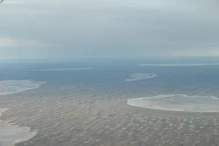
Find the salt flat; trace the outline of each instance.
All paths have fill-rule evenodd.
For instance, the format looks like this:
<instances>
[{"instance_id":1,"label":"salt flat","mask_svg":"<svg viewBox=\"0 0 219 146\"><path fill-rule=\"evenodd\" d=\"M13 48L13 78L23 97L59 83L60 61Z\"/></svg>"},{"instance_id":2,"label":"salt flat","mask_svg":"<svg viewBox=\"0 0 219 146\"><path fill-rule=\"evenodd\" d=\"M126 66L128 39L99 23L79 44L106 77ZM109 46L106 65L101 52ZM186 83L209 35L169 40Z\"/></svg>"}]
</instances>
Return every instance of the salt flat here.
<instances>
[{"instance_id":1,"label":"salt flat","mask_svg":"<svg viewBox=\"0 0 219 146\"><path fill-rule=\"evenodd\" d=\"M162 95L147 97L138 98L128 99L128 101L127 103L132 106L140 107L144 108L162 110L178 111L195 112L219 112L219 100L217 97L211 96L190 96L182 94L171 94L169 95Z\"/></svg>"},{"instance_id":2,"label":"salt flat","mask_svg":"<svg viewBox=\"0 0 219 146\"><path fill-rule=\"evenodd\" d=\"M2 80L4 81L0 81L0 95L5 95L17 93L33 89L38 88L42 85L46 83L47 82L37 82L29 80Z\"/></svg>"}]
</instances>

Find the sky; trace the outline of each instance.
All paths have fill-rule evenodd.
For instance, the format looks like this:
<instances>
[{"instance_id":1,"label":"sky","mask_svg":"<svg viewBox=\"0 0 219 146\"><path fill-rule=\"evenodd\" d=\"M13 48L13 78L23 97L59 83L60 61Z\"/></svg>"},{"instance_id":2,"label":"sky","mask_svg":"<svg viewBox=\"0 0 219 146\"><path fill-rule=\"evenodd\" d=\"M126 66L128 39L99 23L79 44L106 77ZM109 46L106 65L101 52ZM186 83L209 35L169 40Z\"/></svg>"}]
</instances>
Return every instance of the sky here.
<instances>
[{"instance_id":1,"label":"sky","mask_svg":"<svg viewBox=\"0 0 219 146\"><path fill-rule=\"evenodd\" d=\"M123 58L129 58L155 56L219 56L219 0L137 0L47 0L43 1L39 0L5 0L0 5L0 59L36 59L47 58L51 59L70 58L105 58L110 57Z\"/></svg>"}]
</instances>

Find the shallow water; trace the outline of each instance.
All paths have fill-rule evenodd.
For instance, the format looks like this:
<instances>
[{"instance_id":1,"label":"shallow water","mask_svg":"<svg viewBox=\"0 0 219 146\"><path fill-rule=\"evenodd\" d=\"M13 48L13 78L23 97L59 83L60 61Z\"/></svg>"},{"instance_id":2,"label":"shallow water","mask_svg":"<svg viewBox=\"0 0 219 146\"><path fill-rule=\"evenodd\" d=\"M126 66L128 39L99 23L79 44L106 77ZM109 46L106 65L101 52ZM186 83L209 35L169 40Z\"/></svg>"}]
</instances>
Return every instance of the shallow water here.
<instances>
[{"instance_id":1,"label":"shallow water","mask_svg":"<svg viewBox=\"0 0 219 146\"><path fill-rule=\"evenodd\" d=\"M170 95L162 95L150 97L136 98L132 99L128 99L128 102L127 102L129 105L139 107L152 109L163 110L179 111L194 112L219 112L219 100L217 97L209 96L189 96L181 94L174 94Z\"/></svg>"},{"instance_id":2,"label":"shallow water","mask_svg":"<svg viewBox=\"0 0 219 146\"><path fill-rule=\"evenodd\" d=\"M36 135L37 131L30 132L30 128L28 127L19 127L18 125L14 125L10 124L7 122L0 120L0 146L12 146L16 143L26 141L30 139ZM0 109L0 117L1 115L1 114L7 110L8 109Z\"/></svg>"}]
</instances>

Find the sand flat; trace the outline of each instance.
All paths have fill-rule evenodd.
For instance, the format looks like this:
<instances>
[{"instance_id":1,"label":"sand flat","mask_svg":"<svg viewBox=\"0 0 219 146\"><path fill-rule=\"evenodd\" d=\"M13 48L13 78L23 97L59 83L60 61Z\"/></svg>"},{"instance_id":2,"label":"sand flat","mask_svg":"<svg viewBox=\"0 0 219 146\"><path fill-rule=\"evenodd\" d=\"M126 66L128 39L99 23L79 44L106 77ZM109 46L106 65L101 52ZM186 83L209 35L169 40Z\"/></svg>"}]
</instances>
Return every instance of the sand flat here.
<instances>
[{"instance_id":1,"label":"sand flat","mask_svg":"<svg viewBox=\"0 0 219 146\"><path fill-rule=\"evenodd\" d=\"M156 74L142 73L136 73L134 74L133 74L129 77L131 78L126 79L125 82L139 81L140 80L152 79L158 76Z\"/></svg>"},{"instance_id":2,"label":"sand flat","mask_svg":"<svg viewBox=\"0 0 219 146\"><path fill-rule=\"evenodd\" d=\"M0 120L0 146L14 146L15 143L22 142L26 141L34 137L37 133L37 131L34 131L30 132L30 128L28 127L20 127L17 125L13 125L5 121ZM1 116L3 112L7 111L9 109L1 109L0 107L0 116Z\"/></svg>"},{"instance_id":3,"label":"sand flat","mask_svg":"<svg viewBox=\"0 0 219 146\"><path fill-rule=\"evenodd\" d=\"M6 95L13 94L29 90L38 88L42 85L46 83L47 82L37 82L29 80L2 80L4 81L0 81L0 95Z\"/></svg>"},{"instance_id":4,"label":"sand flat","mask_svg":"<svg viewBox=\"0 0 219 146\"><path fill-rule=\"evenodd\" d=\"M148 97L144 97L138 98L128 99L127 103L132 106L140 107L144 108L160 110L178 111L191 112L219 112L219 100L217 97L211 96L190 96L182 94L171 94L169 95L161 95Z\"/></svg>"}]
</instances>

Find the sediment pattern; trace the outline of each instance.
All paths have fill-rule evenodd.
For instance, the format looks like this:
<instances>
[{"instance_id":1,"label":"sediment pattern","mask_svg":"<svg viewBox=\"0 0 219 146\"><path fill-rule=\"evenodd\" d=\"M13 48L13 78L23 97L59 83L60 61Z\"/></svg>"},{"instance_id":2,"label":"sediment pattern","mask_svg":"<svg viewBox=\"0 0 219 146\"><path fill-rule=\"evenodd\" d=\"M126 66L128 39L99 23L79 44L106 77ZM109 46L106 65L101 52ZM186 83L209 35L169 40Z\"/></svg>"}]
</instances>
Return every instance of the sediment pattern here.
<instances>
[{"instance_id":1,"label":"sediment pattern","mask_svg":"<svg viewBox=\"0 0 219 146\"><path fill-rule=\"evenodd\" d=\"M99 146L138 146L142 145L151 146L190 146L194 145L199 146L203 145L214 146L219 144L219 115L215 113L208 114L202 113L169 112L154 110L149 110L127 105L127 100L133 93L108 86L107 90L104 90L105 87L90 86L86 85L78 86L56 86L46 85L44 87L9 96L2 96L1 99L0 106L3 107L7 104L8 111L2 115L2 119L17 123L18 125L31 127L32 130L38 129L37 135L28 141L23 143L17 144L17 146L70 146ZM152 91L147 94L154 94L158 92L158 90ZM141 95L135 95L139 97Z\"/></svg>"}]
</instances>

